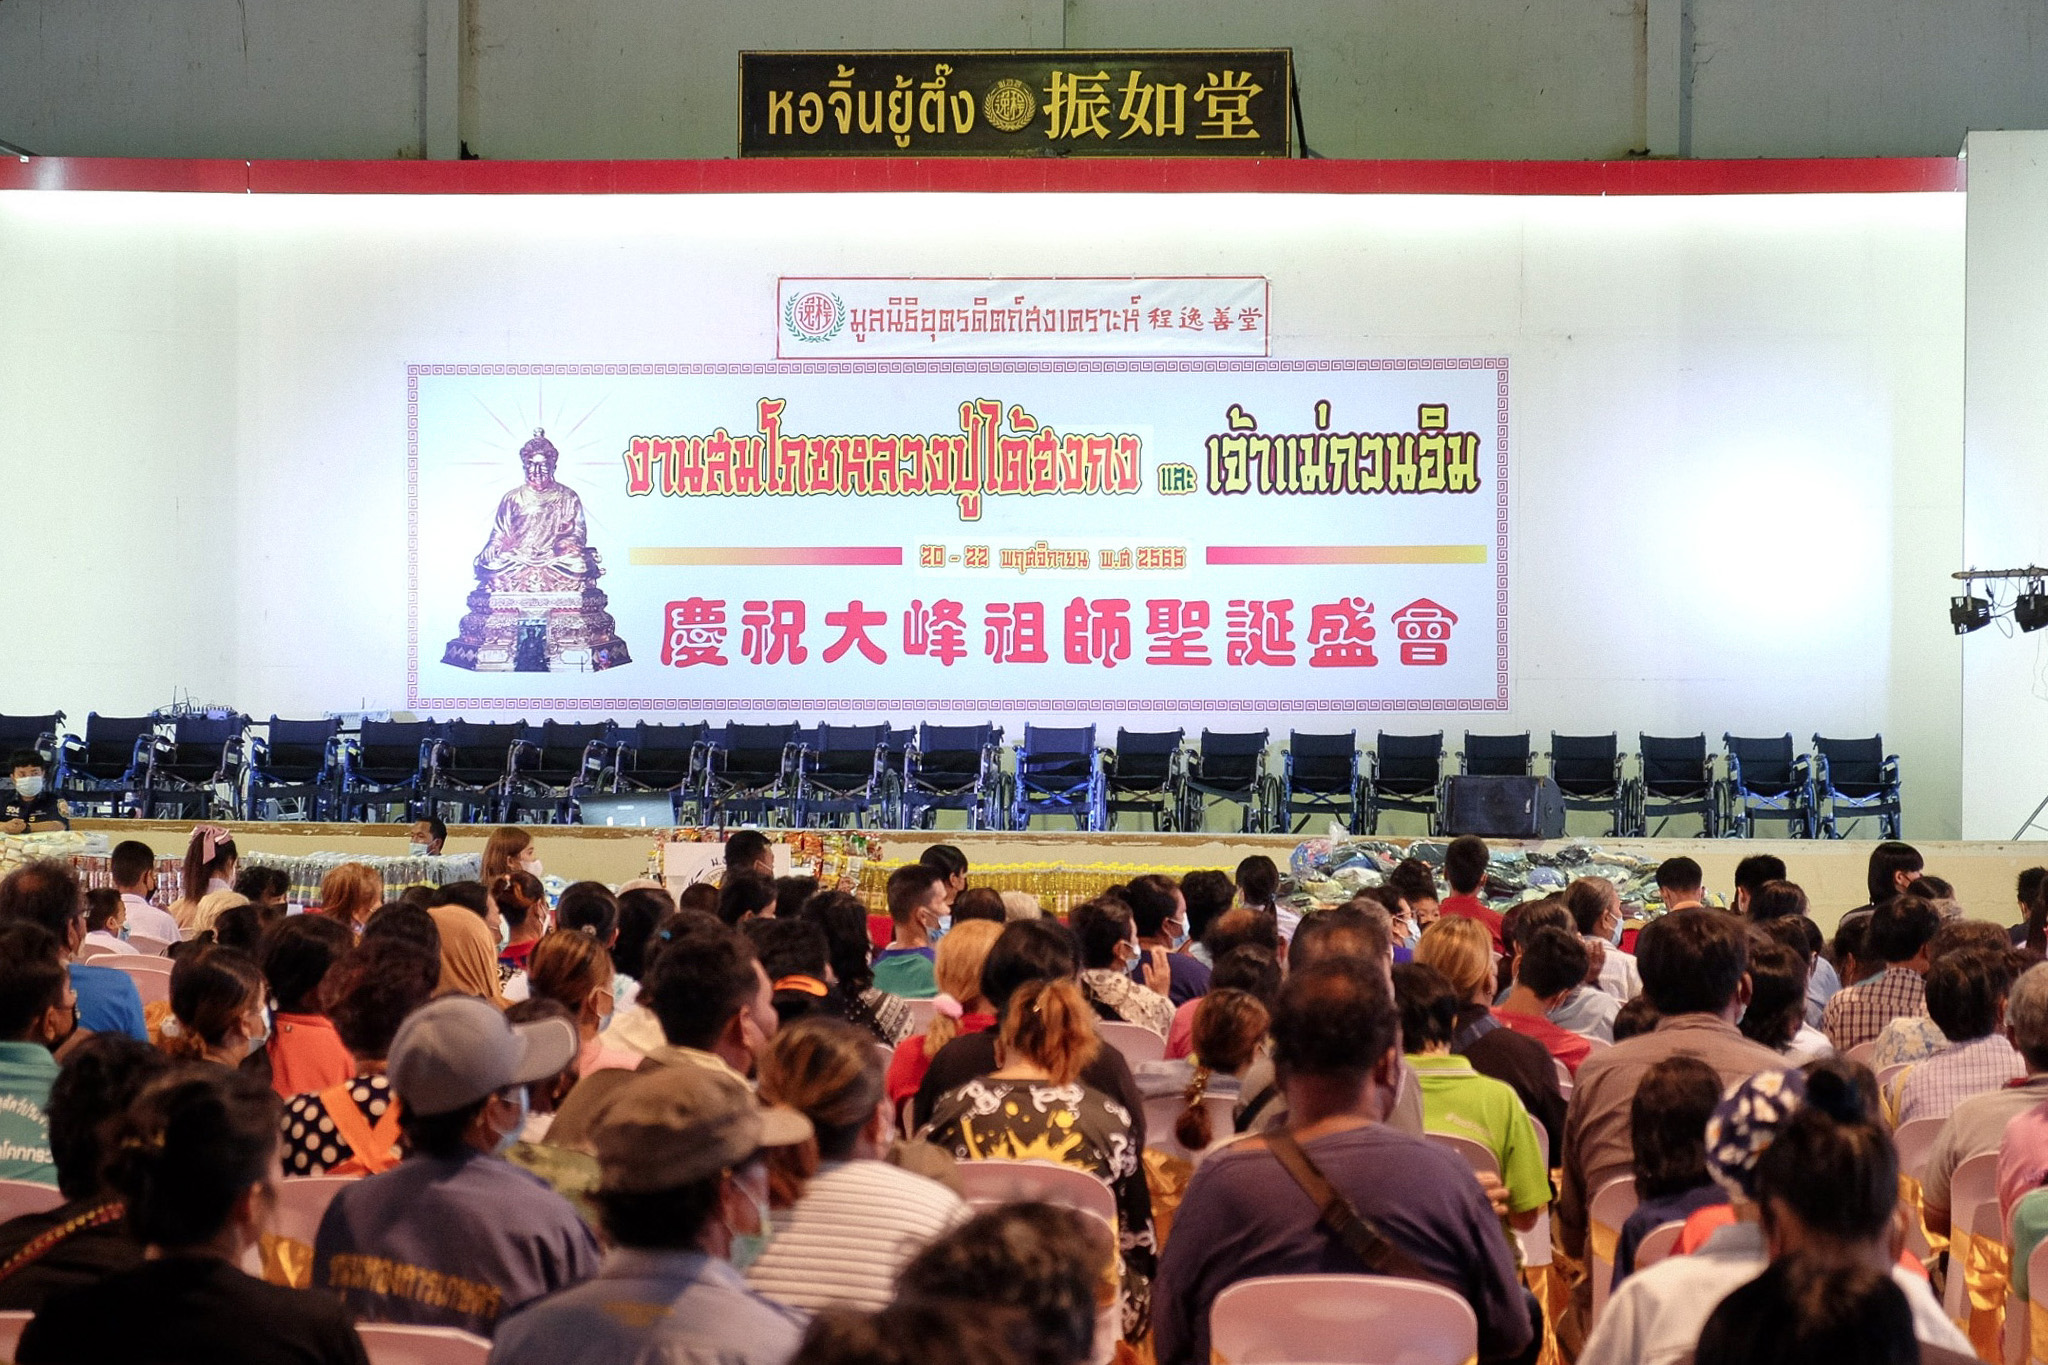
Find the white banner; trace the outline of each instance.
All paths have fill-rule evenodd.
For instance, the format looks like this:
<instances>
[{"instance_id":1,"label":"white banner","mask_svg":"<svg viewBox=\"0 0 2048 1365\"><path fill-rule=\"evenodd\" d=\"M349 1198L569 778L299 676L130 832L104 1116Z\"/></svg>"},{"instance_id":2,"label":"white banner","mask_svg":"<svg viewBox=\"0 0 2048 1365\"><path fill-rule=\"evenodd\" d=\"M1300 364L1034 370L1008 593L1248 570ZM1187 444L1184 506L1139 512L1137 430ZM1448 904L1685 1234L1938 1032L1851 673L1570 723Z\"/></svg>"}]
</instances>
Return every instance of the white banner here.
<instances>
[{"instance_id":1,"label":"white banner","mask_svg":"<svg viewBox=\"0 0 2048 1365\"><path fill-rule=\"evenodd\" d=\"M1265 277L1187 277L1151 278L781 278L777 290L777 355L785 359L971 357L1263 357L1269 353L1269 287Z\"/></svg>"}]
</instances>

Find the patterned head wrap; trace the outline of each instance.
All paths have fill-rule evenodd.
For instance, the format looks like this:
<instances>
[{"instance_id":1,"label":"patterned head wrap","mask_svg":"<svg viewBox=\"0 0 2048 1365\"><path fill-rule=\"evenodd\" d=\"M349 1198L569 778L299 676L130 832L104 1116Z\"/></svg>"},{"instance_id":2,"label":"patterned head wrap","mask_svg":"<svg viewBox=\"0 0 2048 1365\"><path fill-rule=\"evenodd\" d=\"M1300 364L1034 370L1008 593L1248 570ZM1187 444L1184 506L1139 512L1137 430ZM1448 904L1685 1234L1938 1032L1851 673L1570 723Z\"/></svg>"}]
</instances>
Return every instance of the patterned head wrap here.
<instances>
[{"instance_id":1,"label":"patterned head wrap","mask_svg":"<svg viewBox=\"0 0 2048 1365\"><path fill-rule=\"evenodd\" d=\"M1736 1198L1755 1200L1757 1160L1804 1102L1806 1083L1802 1071L1765 1071L1730 1086L1709 1119L1705 1131L1708 1169L1714 1180Z\"/></svg>"}]
</instances>

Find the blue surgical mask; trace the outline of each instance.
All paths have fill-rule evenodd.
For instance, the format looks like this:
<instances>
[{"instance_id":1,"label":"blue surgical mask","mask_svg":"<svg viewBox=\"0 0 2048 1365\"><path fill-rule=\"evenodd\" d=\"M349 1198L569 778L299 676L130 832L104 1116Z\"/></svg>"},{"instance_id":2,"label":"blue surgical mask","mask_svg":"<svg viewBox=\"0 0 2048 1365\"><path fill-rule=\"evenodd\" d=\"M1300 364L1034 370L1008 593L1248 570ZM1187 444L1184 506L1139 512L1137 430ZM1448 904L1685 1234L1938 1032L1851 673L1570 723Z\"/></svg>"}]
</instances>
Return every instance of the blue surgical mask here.
<instances>
[{"instance_id":1,"label":"blue surgical mask","mask_svg":"<svg viewBox=\"0 0 2048 1365\"><path fill-rule=\"evenodd\" d=\"M1412 950L1418 946L1421 936L1421 929L1410 920L1407 933L1404 940L1404 946Z\"/></svg>"},{"instance_id":2,"label":"blue surgical mask","mask_svg":"<svg viewBox=\"0 0 2048 1365\"><path fill-rule=\"evenodd\" d=\"M1610 936L1610 943L1618 948L1622 941L1624 930L1624 921L1617 919Z\"/></svg>"},{"instance_id":3,"label":"blue surgical mask","mask_svg":"<svg viewBox=\"0 0 2048 1365\"><path fill-rule=\"evenodd\" d=\"M929 936L935 943L951 930L953 922L952 914L948 913L940 917L937 926Z\"/></svg>"},{"instance_id":4,"label":"blue surgical mask","mask_svg":"<svg viewBox=\"0 0 2048 1365\"><path fill-rule=\"evenodd\" d=\"M743 1273L758 1261L771 1243L774 1232L769 1208L754 1197L752 1191L742 1188L750 1203L754 1205L758 1220L758 1231L751 1233L732 1232L729 1240L728 1259L735 1269Z\"/></svg>"},{"instance_id":5,"label":"blue surgical mask","mask_svg":"<svg viewBox=\"0 0 2048 1365\"><path fill-rule=\"evenodd\" d=\"M494 1153L502 1157L521 1140L521 1136L530 1112L530 1102L527 1087L521 1086L516 1089L518 1117L509 1130L500 1134L494 1148Z\"/></svg>"}]
</instances>

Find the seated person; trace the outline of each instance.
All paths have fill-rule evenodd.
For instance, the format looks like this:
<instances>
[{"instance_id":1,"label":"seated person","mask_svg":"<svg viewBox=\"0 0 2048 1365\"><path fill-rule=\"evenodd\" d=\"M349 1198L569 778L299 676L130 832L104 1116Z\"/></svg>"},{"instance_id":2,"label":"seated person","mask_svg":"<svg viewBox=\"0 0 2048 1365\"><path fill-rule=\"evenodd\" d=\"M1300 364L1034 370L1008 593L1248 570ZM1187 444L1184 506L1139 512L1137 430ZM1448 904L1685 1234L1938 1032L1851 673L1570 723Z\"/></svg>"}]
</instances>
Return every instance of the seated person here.
<instances>
[{"instance_id":1,"label":"seated person","mask_svg":"<svg viewBox=\"0 0 2048 1365\"><path fill-rule=\"evenodd\" d=\"M1503 1026L1541 1043L1574 1074L1592 1051L1589 1039L1551 1022L1547 1015L1575 990L1582 988L1589 966L1586 947L1575 932L1545 924L1528 937L1517 958L1515 983L1492 1013Z\"/></svg>"},{"instance_id":2,"label":"seated person","mask_svg":"<svg viewBox=\"0 0 2048 1365\"><path fill-rule=\"evenodd\" d=\"M1140 1063L1135 1072L1137 1083L1147 1099L1177 1097L1183 1104L1174 1124L1174 1138L1191 1152L1200 1152L1235 1133L1234 1121L1224 1132L1215 1130L1205 1099L1212 1097L1234 1101L1240 1095L1242 1076L1265 1047L1271 1012L1256 995L1224 986L1200 998L1193 1025L1193 1057Z\"/></svg>"},{"instance_id":3,"label":"seated person","mask_svg":"<svg viewBox=\"0 0 2048 1365\"><path fill-rule=\"evenodd\" d=\"M791 1309L810 1314L834 1305L876 1311L891 1302L896 1271L927 1244L967 1218L969 1210L960 1197L937 1181L882 1160L891 1126L880 1058L867 1032L841 1019L813 1016L780 1028L760 1059L760 1100L805 1115L814 1130L815 1145L781 1147L768 1153L770 1202L775 1209L775 1238L744 1275L754 1290Z\"/></svg>"},{"instance_id":4,"label":"seated person","mask_svg":"<svg viewBox=\"0 0 2048 1365\"><path fill-rule=\"evenodd\" d=\"M53 1054L77 1028L77 1007L54 939L33 923L0 924L0 1178L57 1185L59 1173L53 1161L47 1108L60 1070Z\"/></svg>"},{"instance_id":5,"label":"seated person","mask_svg":"<svg viewBox=\"0 0 2048 1365\"><path fill-rule=\"evenodd\" d=\"M326 915L301 915L284 920L261 941L261 966L275 1009L268 1049L273 1088L286 1100L300 1093L318 1093L355 1075L355 1064L320 1001L321 986L335 963L355 946L348 926Z\"/></svg>"},{"instance_id":6,"label":"seated person","mask_svg":"<svg viewBox=\"0 0 2048 1365\"><path fill-rule=\"evenodd\" d=\"M1083 1365L1097 1358L1095 1336L1105 1287L1114 1285L1112 1240L1106 1225L1090 1215L1050 1203L1018 1201L981 1212L919 1253L898 1275L899 1296L906 1300L1022 1315L1024 1327L1022 1365Z\"/></svg>"},{"instance_id":7,"label":"seated person","mask_svg":"<svg viewBox=\"0 0 2048 1365\"><path fill-rule=\"evenodd\" d=\"M25 750L13 755L11 762L13 788L0 801L0 833L13 834L55 832L70 829L70 815L68 804L58 799L54 791L48 788L46 764L39 754Z\"/></svg>"},{"instance_id":8,"label":"seated person","mask_svg":"<svg viewBox=\"0 0 2048 1365\"><path fill-rule=\"evenodd\" d=\"M115 888L124 902L127 934L131 937L141 935L160 945L179 943L181 935L177 920L152 902L158 888L156 855L150 845L131 839L115 843L109 858L109 871ZM154 946L150 951L162 951Z\"/></svg>"},{"instance_id":9,"label":"seated person","mask_svg":"<svg viewBox=\"0 0 2048 1365\"><path fill-rule=\"evenodd\" d=\"M2030 967L2012 986L2007 1011L2007 1029L2026 1067L2026 1079L1961 1099L1943 1122L1922 1171L1922 1215L1929 1232L1946 1237L1950 1227L1951 1180L1956 1169L1973 1156L2000 1152L2002 1172L2010 1161L2015 1169L2026 1163L2048 1171L2048 1125L2034 1138L2013 1121L2048 1100L2048 962Z\"/></svg>"},{"instance_id":10,"label":"seated person","mask_svg":"<svg viewBox=\"0 0 2048 1365\"><path fill-rule=\"evenodd\" d=\"M432 999L442 969L437 949L392 933L371 931L333 965L320 984L319 1002L353 1063L353 1075L343 1082L288 1098L282 1117L285 1171L291 1176L375 1174L397 1165L402 1113L386 1072L389 1048L405 1018Z\"/></svg>"},{"instance_id":11,"label":"seated person","mask_svg":"<svg viewBox=\"0 0 2048 1365\"><path fill-rule=\"evenodd\" d=\"M1541 1348L1540 1312L1521 1284L1501 1222L1463 1159L1435 1144L1394 1131L1385 1124L1399 1081L1399 1018L1382 969L1356 957L1335 955L1294 973L1284 985L1273 1025L1276 1062L1292 1118L1289 1130L1244 1138L1206 1158L1190 1181L1161 1261L1153 1299L1157 1354L1160 1365L1204 1365L1210 1358L1209 1313L1218 1293L1240 1280L1270 1275L1387 1272L1392 1268L1450 1288L1474 1308L1480 1361L1534 1360ZM1301 1176L1317 1172L1361 1216L1380 1226L1395 1254L1370 1265L1319 1215L1319 1199L1305 1194ZM1290 1158L1284 1162L1274 1144L1285 1144Z\"/></svg>"},{"instance_id":12,"label":"seated person","mask_svg":"<svg viewBox=\"0 0 2048 1365\"><path fill-rule=\"evenodd\" d=\"M1171 979L1164 949L1145 950L1140 944L1135 919L1129 904L1108 893L1075 908L1069 915L1069 926L1075 935L1082 958L1081 988L1099 1018L1136 1024L1156 1032L1163 1040L1171 1026L1174 1007L1167 994ZM1132 979L1132 973L1142 970L1145 984Z\"/></svg>"},{"instance_id":13,"label":"seated person","mask_svg":"<svg viewBox=\"0 0 2048 1365\"><path fill-rule=\"evenodd\" d=\"M1491 1152L1508 1194L1509 1222L1520 1231L1531 1229L1552 1199L1546 1152L1539 1145L1528 1115L1509 1085L1478 1073L1468 1058L1453 1055L1451 1047L1459 1001L1448 981L1434 968L1418 962L1393 968L1395 997L1401 1016L1403 1046L1420 1084L1425 1130L1475 1141Z\"/></svg>"},{"instance_id":14,"label":"seated person","mask_svg":"<svg viewBox=\"0 0 2048 1365\"><path fill-rule=\"evenodd\" d=\"M49 1144L56 1166L57 1184L66 1201L50 1211L23 1215L0 1225L0 1311L34 1311L54 1292L91 1285L142 1265L145 1249L128 1226L122 1196L104 1181L105 1150L101 1136L104 1126L122 1114L141 1089L170 1065L160 1052L121 1034L88 1037L71 1050L49 1093Z\"/></svg>"},{"instance_id":15,"label":"seated person","mask_svg":"<svg viewBox=\"0 0 2048 1365\"><path fill-rule=\"evenodd\" d=\"M1004 928L1000 923L971 921L950 931L938 946L934 977L941 991L925 1033L906 1037L894 1047L885 1082L890 1106L898 1109L916 1094L933 1058L958 1035L992 1029L997 1021L993 1010L981 992L981 975L989 953Z\"/></svg>"},{"instance_id":16,"label":"seated person","mask_svg":"<svg viewBox=\"0 0 2048 1365\"><path fill-rule=\"evenodd\" d=\"M1824 1033L1806 1022L1813 948L1806 937L1810 932L1819 940L1810 920L1799 917L1782 917L1762 922L1752 937L1750 950L1751 1000L1738 1026L1745 1036L1784 1055L1787 1065L1797 1066L1835 1051Z\"/></svg>"},{"instance_id":17,"label":"seated person","mask_svg":"<svg viewBox=\"0 0 2048 1365\"><path fill-rule=\"evenodd\" d=\"M888 880L886 894L893 931L892 939L875 957L872 968L875 989L905 999L931 999L938 993L934 975L935 951L931 941L948 909L947 882L940 872L921 862L894 869Z\"/></svg>"},{"instance_id":18,"label":"seated person","mask_svg":"<svg viewBox=\"0 0 2048 1365\"><path fill-rule=\"evenodd\" d=\"M1924 1060L1912 1063L1893 1084L1886 1098L1896 1126L1922 1118L1946 1118L1963 1099L2005 1086L2026 1076L2026 1064L2003 1033L2007 1001L2014 978L2011 949L1969 949L1944 955L1930 967L1926 979L1927 1013L1947 1041L1942 1049Z\"/></svg>"},{"instance_id":19,"label":"seated person","mask_svg":"<svg viewBox=\"0 0 2048 1365\"><path fill-rule=\"evenodd\" d=\"M409 832L408 854L415 857L441 856L447 835L447 827L440 818L429 816L414 822Z\"/></svg>"},{"instance_id":20,"label":"seated person","mask_svg":"<svg viewBox=\"0 0 2048 1365\"><path fill-rule=\"evenodd\" d=\"M634 1073L608 1098L594 1135L600 1178L594 1197L614 1249L597 1273L508 1319L498 1335L490 1358L499 1365L609 1365L630 1361L717 1361L724 1365L783 1365L794 1352L801 1334L800 1317L751 1290L741 1274L759 1256L770 1230L765 1152L805 1141L812 1132L802 1114L762 1104L741 1081L706 1067L670 1066Z\"/></svg>"},{"instance_id":21,"label":"seated person","mask_svg":"<svg viewBox=\"0 0 2048 1365\"><path fill-rule=\"evenodd\" d=\"M560 1074L576 1056L579 1043L574 1027L559 1018L515 1026L495 1007L475 997L449 994L417 1010L401 1026L391 1046L388 1078L400 1101L408 1156L396 1167L351 1184L330 1203L315 1239L314 1283L339 1294L358 1321L453 1327L489 1337L503 1318L530 1302L587 1279L599 1269L597 1241L569 1203L540 1180L499 1155L519 1138L527 1112L527 1084ZM672 1142L672 1151L706 1149Z\"/></svg>"},{"instance_id":22,"label":"seated person","mask_svg":"<svg viewBox=\"0 0 2048 1365\"><path fill-rule=\"evenodd\" d=\"M0 880L0 922L26 921L40 926L57 942L62 960L67 963L72 987L77 999L77 1026L92 1032L121 1032L140 1041L150 1041L138 992L129 975L115 968L95 966L75 959L87 931L83 893L78 877L69 865L52 860L38 860L19 866Z\"/></svg>"},{"instance_id":23,"label":"seated person","mask_svg":"<svg viewBox=\"0 0 2048 1365\"><path fill-rule=\"evenodd\" d=\"M268 1284L241 1271L239 1263L256 1250L278 1199L278 1099L258 1077L217 1066L195 1064L176 1067L147 1085L108 1133L108 1180L125 1201L129 1227L148 1250L141 1264L88 1285L51 1294L25 1329L14 1359L27 1365L115 1365L143 1361L172 1365L365 1365L365 1350L344 1306L329 1295Z\"/></svg>"},{"instance_id":24,"label":"seated person","mask_svg":"<svg viewBox=\"0 0 2048 1365\"><path fill-rule=\"evenodd\" d=\"M1229 950L1216 964L1211 979L1211 990L1233 989L1249 992L1270 1010L1279 990L1282 972L1274 953L1266 948L1245 944ZM1202 999L1197 998L1178 1008L1168 1035L1165 1056L1167 1060L1184 1059L1191 1053L1193 1021Z\"/></svg>"},{"instance_id":25,"label":"seated person","mask_svg":"<svg viewBox=\"0 0 2048 1365\"><path fill-rule=\"evenodd\" d=\"M110 888L95 888L85 893L87 932L80 949L97 948L113 954L125 955L131 952L125 937L126 907L120 893Z\"/></svg>"},{"instance_id":26,"label":"seated person","mask_svg":"<svg viewBox=\"0 0 2048 1365\"><path fill-rule=\"evenodd\" d=\"M1814 1365L1838 1361L1866 1365L1919 1365L1933 1356L1914 1339L1914 1312L1906 1294L1882 1270L1817 1255L1794 1255L1774 1262L1760 1277L1726 1296L1705 1324L1694 1359L1696 1365Z\"/></svg>"},{"instance_id":27,"label":"seated person","mask_svg":"<svg viewBox=\"0 0 2048 1365\"><path fill-rule=\"evenodd\" d=\"M1637 1090L1631 1108L1632 1159L1638 1206L1620 1228L1613 1264L1613 1282L1617 1285L1634 1271L1636 1251L1648 1233L1666 1222L1684 1222L1697 1208L1729 1202L1727 1194L1712 1178L1706 1163L1705 1128L1719 1101L1722 1087L1716 1073L1697 1057L1678 1053L1651 1066Z\"/></svg>"},{"instance_id":28,"label":"seated person","mask_svg":"<svg viewBox=\"0 0 2048 1365\"><path fill-rule=\"evenodd\" d=\"M1131 908L1144 961L1152 960L1151 949L1162 951L1171 976L1167 994L1175 1008L1201 997L1210 987L1211 967L1183 951L1189 935L1186 900L1178 884L1171 878L1153 873L1132 879L1127 885L1113 889ZM956 905L955 922L961 918Z\"/></svg>"}]
</instances>

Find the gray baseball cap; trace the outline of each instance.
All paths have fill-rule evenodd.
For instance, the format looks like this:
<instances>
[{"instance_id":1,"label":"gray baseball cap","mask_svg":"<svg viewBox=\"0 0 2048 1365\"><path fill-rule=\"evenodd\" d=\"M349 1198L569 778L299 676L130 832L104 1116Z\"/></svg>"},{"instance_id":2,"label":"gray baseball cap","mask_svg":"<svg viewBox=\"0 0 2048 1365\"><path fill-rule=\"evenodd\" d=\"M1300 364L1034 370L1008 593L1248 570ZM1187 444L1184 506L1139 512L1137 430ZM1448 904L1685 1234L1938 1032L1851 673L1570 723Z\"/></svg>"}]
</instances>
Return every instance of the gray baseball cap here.
<instances>
[{"instance_id":1,"label":"gray baseball cap","mask_svg":"<svg viewBox=\"0 0 2048 1365\"><path fill-rule=\"evenodd\" d=\"M637 1193L685 1186L737 1166L764 1148L795 1145L813 1136L813 1125L802 1113L787 1107L763 1104L741 1080L686 1061L636 1073L610 1096L594 1117L594 1142L603 1188L615 1193Z\"/></svg>"},{"instance_id":2,"label":"gray baseball cap","mask_svg":"<svg viewBox=\"0 0 2048 1365\"><path fill-rule=\"evenodd\" d=\"M542 1019L514 1026L496 1007L474 996L450 995L432 1001L405 1018L388 1052L387 1078L404 1106L418 1115L451 1113L508 1087L547 1079L564 1071L579 1052L580 1040L574 1026L563 1019Z\"/></svg>"}]
</instances>

